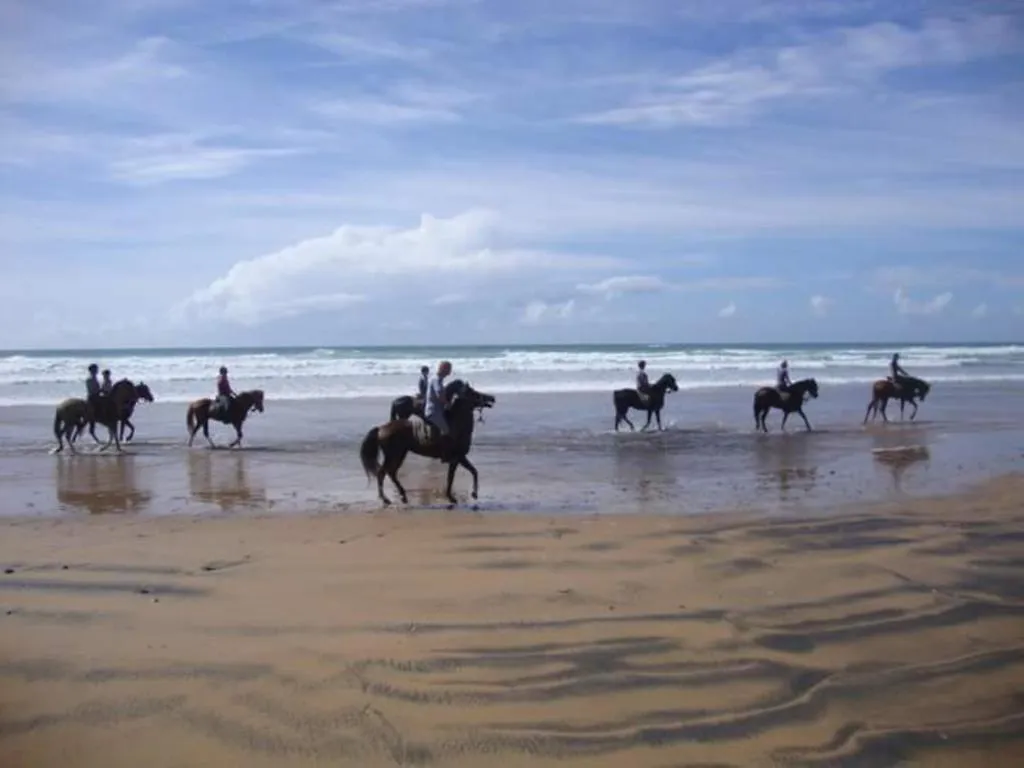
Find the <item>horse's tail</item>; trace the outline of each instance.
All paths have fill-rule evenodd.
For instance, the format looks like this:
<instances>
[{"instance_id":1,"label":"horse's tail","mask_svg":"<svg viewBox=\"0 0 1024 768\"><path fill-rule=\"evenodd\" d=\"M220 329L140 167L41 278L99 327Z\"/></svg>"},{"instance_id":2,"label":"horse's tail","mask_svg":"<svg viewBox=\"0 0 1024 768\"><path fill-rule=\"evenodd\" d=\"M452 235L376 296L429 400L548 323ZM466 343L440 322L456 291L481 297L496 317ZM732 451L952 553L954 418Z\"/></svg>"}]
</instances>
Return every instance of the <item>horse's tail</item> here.
<instances>
[{"instance_id":1,"label":"horse's tail","mask_svg":"<svg viewBox=\"0 0 1024 768\"><path fill-rule=\"evenodd\" d=\"M397 407L397 403L393 402L390 409L390 416L389 421L393 421L397 420L398 416Z\"/></svg>"},{"instance_id":2,"label":"horse's tail","mask_svg":"<svg viewBox=\"0 0 1024 768\"><path fill-rule=\"evenodd\" d=\"M190 405L187 411L186 422L187 428L190 435L195 427L195 405Z\"/></svg>"},{"instance_id":3,"label":"horse's tail","mask_svg":"<svg viewBox=\"0 0 1024 768\"><path fill-rule=\"evenodd\" d=\"M53 426L53 436L59 440L61 439L61 428L64 420L60 408L56 408Z\"/></svg>"},{"instance_id":4,"label":"horse's tail","mask_svg":"<svg viewBox=\"0 0 1024 768\"><path fill-rule=\"evenodd\" d=\"M360 447L360 457L362 466L368 477L374 477L379 470L378 458L379 444L379 427L373 427L367 433Z\"/></svg>"}]
</instances>

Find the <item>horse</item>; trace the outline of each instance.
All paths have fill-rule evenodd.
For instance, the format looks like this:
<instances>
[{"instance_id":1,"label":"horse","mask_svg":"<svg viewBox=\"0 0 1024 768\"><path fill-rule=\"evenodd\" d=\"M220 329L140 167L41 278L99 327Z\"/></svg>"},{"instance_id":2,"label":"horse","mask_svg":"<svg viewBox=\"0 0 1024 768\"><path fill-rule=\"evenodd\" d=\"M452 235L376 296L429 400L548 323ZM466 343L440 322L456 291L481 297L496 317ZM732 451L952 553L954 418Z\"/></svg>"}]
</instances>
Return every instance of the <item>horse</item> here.
<instances>
[{"instance_id":1,"label":"horse","mask_svg":"<svg viewBox=\"0 0 1024 768\"><path fill-rule=\"evenodd\" d=\"M889 422L886 413L887 404L890 399L896 398L900 399L900 411L901 421L904 417L905 405L909 402L913 407L913 411L910 417L911 422L915 419L918 409L916 399L919 395L922 402L924 402L930 390L930 385L923 380L912 377L901 377L907 386L899 385L890 378L875 381L872 387L872 398L868 405L863 423L867 423L869 416L874 420L880 411L884 421Z\"/></svg>"},{"instance_id":2,"label":"horse","mask_svg":"<svg viewBox=\"0 0 1024 768\"><path fill-rule=\"evenodd\" d=\"M781 427L784 432L786 420L791 413L797 413L803 418L807 430L811 431L811 426L802 408L807 393L813 398L818 398L818 386L815 379L811 378L794 382L785 397L776 387L763 387L755 393L753 403L753 410L755 418L755 428L767 433L766 418L772 407L783 411L783 417Z\"/></svg>"},{"instance_id":3,"label":"horse","mask_svg":"<svg viewBox=\"0 0 1024 768\"><path fill-rule=\"evenodd\" d=\"M233 399L226 415L221 408L213 409L213 398L202 398L192 402L188 407L186 421L189 434L188 447L192 446L196 434L201 429L211 448L217 447L209 435L209 420L213 420L234 426L237 437L228 447L233 448L240 445L243 437L242 425L250 411L264 412L264 390L243 391Z\"/></svg>"},{"instance_id":4,"label":"horse","mask_svg":"<svg viewBox=\"0 0 1024 768\"><path fill-rule=\"evenodd\" d=\"M114 384L109 394L95 399L95 406L82 398L69 398L60 403L56 409L53 425L53 432L58 441L58 446L53 453L58 453L63 450L65 438L72 452L75 452L74 441L88 423L91 435L96 442L100 442L94 433L95 424L99 423L108 428L110 436L107 442L100 450L106 450L114 442L118 452L122 451L117 428L129 405L132 409L139 399L153 400L150 389L143 383L136 385L127 379L123 379Z\"/></svg>"},{"instance_id":5,"label":"horse","mask_svg":"<svg viewBox=\"0 0 1024 768\"><path fill-rule=\"evenodd\" d=\"M445 386L445 395L448 403L447 418L450 430L451 449L448 456L442 458L440 447L435 428L422 419L400 418L372 428L367 433L360 447L360 457L363 468L369 478L376 476L379 498L384 505L390 505L391 501L383 492L384 476L390 477L403 503L409 503L406 491L397 478L397 472L410 452L426 457L442 459L448 466L445 494L452 505L458 503L451 490L457 466L465 467L473 477L472 499L478 498L478 472L467 457L471 447L475 410L492 407L497 400L494 396L476 391L466 382L456 379ZM383 453L383 463L378 463L378 452Z\"/></svg>"},{"instance_id":6,"label":"horse","mask_svg":"<svg viewBox=\"0 0 1024 768\"><path fill-rule=\"evenodd\" d=\"M407 419L414 414L422 418L424 417L424 402L421 398L406 395L394 399L391 404L389 420L393 421L401 419Z\"/></svg>"},{"instance_id":7,"label":"horse","mask_svg":"<svg viewBox=\"0 0 1024 768\"><path fill-rule=\"evenodd\" d=\"M129 442L134 438L135 428L130 419L134 412L135 407L138 401L154 402L154 397L150 389L145 383L140 381L135 387L137 399L125 402L119 415L119 441ZM86 422L84 421L79 424L70 441L77 441L86 426ZM88 421L89 431L95 442L100 442L94 433L95 421ZM113 388L132 385L131 380L123 379L113 385ZM125 439L125 430L127 426L131 431Z\"/></svg>"},{"instance_id":8,"label":"horse","mask_svg":"<svg viewBox=\"0 0 1024 768\"><path fill-rule=\"evenodd\" d=\"M652 414L656 419L659 432L663 429L660 419L660 412L664 405L666 391L677 392L679 387L672 373L664 373L651 388L645 400L636 389L621 389L613 391L613 400L616 412L614 428L617 433L620 423L624 420L633 432L635 427L628 417L628 412L631 408L647 412L647 420L642 432L650 427Z\"/></svg>"}]
</instances>

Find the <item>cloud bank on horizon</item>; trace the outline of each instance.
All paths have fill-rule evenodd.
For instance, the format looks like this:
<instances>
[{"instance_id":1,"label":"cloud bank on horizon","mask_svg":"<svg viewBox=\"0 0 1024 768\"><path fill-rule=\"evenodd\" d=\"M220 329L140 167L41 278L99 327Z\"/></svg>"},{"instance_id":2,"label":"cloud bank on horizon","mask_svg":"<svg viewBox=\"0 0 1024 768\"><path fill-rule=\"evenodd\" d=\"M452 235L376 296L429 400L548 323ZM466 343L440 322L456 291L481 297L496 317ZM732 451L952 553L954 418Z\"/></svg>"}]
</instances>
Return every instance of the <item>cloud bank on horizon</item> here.
<instances>
[{"instance_id":1,"label":"cloud bank on horizon","mask_svg":"<svg viewBox=\"0 0 1024 768\"><path fill-rule=\"evenodd\" d=\"M0 347L232 344L396 344L635 341L1014 340L1024 337L1024 12L1017 1L706 0L559 0L332 0L130 0L13 0L0 7L0 131L0 246L6 278L0 288Z\"/></svg>"}]
</instances>

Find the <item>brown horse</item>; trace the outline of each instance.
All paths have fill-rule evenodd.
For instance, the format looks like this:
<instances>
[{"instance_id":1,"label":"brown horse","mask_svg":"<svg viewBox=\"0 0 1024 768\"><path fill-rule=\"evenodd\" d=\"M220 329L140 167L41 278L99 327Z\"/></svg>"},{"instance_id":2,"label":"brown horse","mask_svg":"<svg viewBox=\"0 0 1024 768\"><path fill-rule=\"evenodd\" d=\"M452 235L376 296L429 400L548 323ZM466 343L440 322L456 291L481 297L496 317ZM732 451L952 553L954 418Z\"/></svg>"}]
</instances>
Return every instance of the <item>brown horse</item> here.
<instances>
[{"instance_id":1,"label":"brown horse","mask_svg":"<svg viewBox=\"0 0 1024 768\"><path fill-rule=\"evenodd\" d=\"M808 394L813 398L818 398L818 386L815 379L811 378L794 382L789 389L788 396L784 396L776 387L763 387L754 394L753 408L755 419L755 428L767 433L766 418L772 408L783 410L783 417L781 427L784 431L786 422L790 413L797 413L803 418L807 430L811 432L811 426L802 408L805 398Z\"/></svg>"},{"instance_id":2,"label":"brown horse","mask_svg":"<svg viewBox=\"0 0 1024 768\"><path fill-rule=\"evenodd\" d=\"M95 423L100 423L109 430L109 440L100 450L106 450L114 442L117 451L122 451L117 429L124 414L134 407L140 398L152 401L153 397L148 387L143 383L136 385L126 378L115 383L109 395L96 398L94 405L81 398L68 398L57 406L53 426L53 432L58 441L58 446L53 452L58 453L63 450L65 438L72 452L75 452L74 441L88 422L90 433L96 442L100 442L94 432Z\"/></svg>"},{"instance_id":3,"label":"brown horse","mask_svg":"<svg viewBox=\"0 0 1024 768\"><path fill-rule=\"evenodd\" d=\"M918 396L923 403L930 390L930 385L923 380L912 377L901 377L901 383L896 383L891 378L876 380L872 387L872 398L868 405L863 423L867 423L869 415L873 421L880 411L884 421L888 422L886 410L889 399L899 398L901 421L904 417L906 403L910 403L914 409L909 419L913 421L917 415L918 407L916 400Z\"/></svg>"},{"instance_id":4,"label":"brown horse","mask_svg":"<svg viewBox=\"0 0 1024 768\"><path fill-rule=\"evenodd\" d=\"M494 396L478 392L461 380L454 380L445 386L446 400L450 403L447 413L451 442L449 454L443 457L433 429L422 419L405 418L393 420L369 430L360 447L360 455L362 466L369 477L376 476L380 501L386 505L391 503L383 491L384 476L390 477L403 503L408 503L406 491L397 478L397 472L410 452L426 457L443 459L448 465L445 495L452 505L458 503L451 490L457 466L465 467L473 477L472 499L476 499L478 494L478 472L467 457L471 447L475 410L492 407L496 400ZM383 452L383 463L378 464L378 452Z\"/></svg>"},{"instance_id":5,"label":"brown horse","mask_svg":"<svg viewBox=\"0 0 1024 768\"><path fill-rule=\"evenodd\" d=\"M213 407L214 401L210 398L202 398L191 403L188 408L186 422L190 435L187 446L192 447L195 435L201 429L211 448L217 447L209 435L209 421L213 420L234 426L237 438L228 446L232 448L241 444L243 436L242 425L250 411L264 412L264 392L260 390L244 391L233 399L227 413Z\"/></svg>"}]
</instances>

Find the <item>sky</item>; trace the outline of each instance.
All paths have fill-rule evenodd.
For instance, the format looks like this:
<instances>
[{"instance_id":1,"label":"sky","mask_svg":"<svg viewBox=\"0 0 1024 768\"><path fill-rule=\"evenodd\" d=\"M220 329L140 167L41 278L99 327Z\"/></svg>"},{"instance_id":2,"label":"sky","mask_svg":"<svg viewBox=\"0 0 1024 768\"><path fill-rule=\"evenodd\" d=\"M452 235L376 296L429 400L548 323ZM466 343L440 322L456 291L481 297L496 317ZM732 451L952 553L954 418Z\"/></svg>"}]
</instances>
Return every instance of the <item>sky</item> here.
<instances>
[{"instance_id":1,"label":"sky","mask_svg":"<svg viewBox=\"0 0 1024 768\"><path fill-rule=\"evenodd\" d=\"M0 348L154 346L627 342L1024 341L1024 6L1017 0L627 0L4 0L0 13Z\"/></svg>"}]
</instances>

